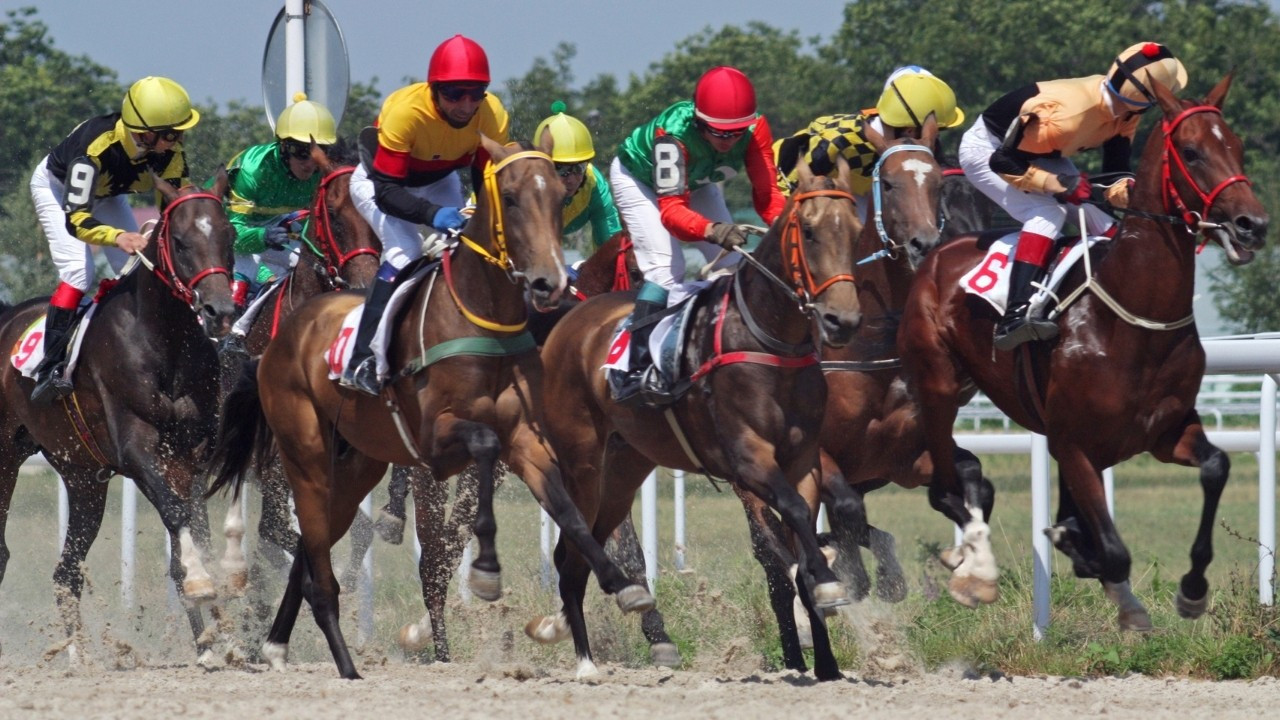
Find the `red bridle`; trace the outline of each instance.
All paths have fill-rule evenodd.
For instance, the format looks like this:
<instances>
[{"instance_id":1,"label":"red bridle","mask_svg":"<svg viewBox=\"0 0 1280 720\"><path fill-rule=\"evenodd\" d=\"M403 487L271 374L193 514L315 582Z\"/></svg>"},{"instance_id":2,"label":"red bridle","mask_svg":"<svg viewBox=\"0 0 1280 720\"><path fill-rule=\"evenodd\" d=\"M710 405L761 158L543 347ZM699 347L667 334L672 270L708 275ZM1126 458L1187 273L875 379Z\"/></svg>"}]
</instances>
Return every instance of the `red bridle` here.
<instances>
[{"instance_id":1,"label":"red bridle","mask_svg":"<svg viewBox=\"0 0 1280 720\"><path fill-rule=\"evenodd\" d=\"M1221 115L1221 109L1210 105L1200 105L1185 109L1172 120L1162 119L1162 130L1164 134L1165 155L1161 170L1164 195L1166 199L1166 212L1170 211L1169 204L1173 207L1194 233L1198 228L1201 221L1208 218L1213 204L1227 187L1241 181L1251 186L1251 181L1244 175L1235 175L1227 177L1207 193L1203 191L1189 172L1174 145L1172 136L1177 127L1188 117L1194 114L1206 112ZM1175 163L1183 177L1196 192L1202 203L1202 209L1198 212L1189 209L1179 193L1173 181L1171 168Z\"/></svg>"},{"instance_id":2,"label":"red bridle","mask_svg":"<svg viewBox=\"0 0 1280 720\"><path fill-rule=\"evenodd\" d=\"M806 192L793 196L793 207L782 228L781 242L783 271L797 292L803 296L806 303L811 301L835 283L843 281L856 282L852 274L837 274L817 285L811 273L803 247L803 235L799 215L799 206L803 201L816 197L835 197L857 202L849 192L831 189Z\"/></svg>"},{"instance_id":3,"label":"red bridle","mask_svg":"<svg viewBox=\"0 0 1280 720\"><path fill-rule=\"evenodd\" d=\"M195 199L211 200L222 206L222 199L211 193L198 192L181 196L172 201L163 211L160 226L155 234L157 246L157 264L152 270L164 284L169 287L173 295L189 306L194 307L195 293L194 287L208 275L215 274L231 276L227 268L215 266L204 269L185 283L178 275L172 256L171 229L170 216L174 209L185 202Z\"/></svg>"},{"instance_id":4,"label":"red bridle","mask_svg":"<svg viewBox=\"0 0 1280 720\"><path fill-rule=\"evenodd\" d=\"M360 255L372 255L376 258L380 256L380 251L371 247L358 248L346 253L339 247L334 235L327 198L327 187L334 179L354 172L354 165L337 169L325 176L319 183L315 205L309 214L315 226L314 238L326 263L326 272L331 280L337 278L347 263Z\"/></svg>"}]
</instances>

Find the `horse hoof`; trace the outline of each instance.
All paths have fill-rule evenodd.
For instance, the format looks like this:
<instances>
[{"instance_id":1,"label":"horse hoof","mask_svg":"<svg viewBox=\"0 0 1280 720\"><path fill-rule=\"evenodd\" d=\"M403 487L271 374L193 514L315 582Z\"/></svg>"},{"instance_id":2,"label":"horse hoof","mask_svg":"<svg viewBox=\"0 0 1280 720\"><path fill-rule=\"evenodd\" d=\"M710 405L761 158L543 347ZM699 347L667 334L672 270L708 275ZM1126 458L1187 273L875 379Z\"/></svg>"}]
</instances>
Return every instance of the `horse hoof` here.
<instances>
[{"instance_id":1,"label":"horse hoof","mask_svg":"<svg viewBox=\"0 0 1280 720\"><path fill-rule=\"evenodd\" d=\"M888 603L899 603L906 599L907 591L905 578L901 574L885 575L878 574L876 584L876 596L882 601Z\"/></svg>"},{"instance_id":2,"label":"horse hoof","mask_svg":"<svg viewBox=\"0 0 1280 720\"><path fill-rule=\"evenodd\" d=\"M397 517L388 513L384 509L380 509L376 520L374 524L374 528L380 538L385 542L392 545L400 545L403 541L405 519Z\"/></svg>"},{"instance_id":3,"label":"horse hoof","mask_svg":"<svg viewBox=\"0 0 1280 720\"><path fill-rule=\"evenodd\" d=\"M677 668L682 665L682 659L677 647L674 643L654 643L650 648L650 655L652 664L660 667Z\"/></svg>"},{"instance_id":4,"label":"horse hoof","mask_svg":"<svg viewBox=\"0 0 1280 720\"><path fill-rule=\"evenodd\" d=\"M995 602L999 597L999 590L995 581L981 579L973 576L953 576L948 585L950 593L955 600L966 607L975 608L981 604L989 604Z\"/></svg>"},{"instance_id":5,"label":"horse hoof","mask_svg":"<svg viewBox=\"0 0 1280 720\"><path fill-rule=\"evenodd\" d=\"M477 597L488 602L497 601L502 595L501 576L500 572L489 571L477 568L473 565L470 570L469 579L469 586L473 594Z\"/></svg>"},{"instance_id":6,"label":"horse hoof","mask_svg":"<svg viewBox=\"0 0 1280 720\"><path fill-rule=\"evenodd\" d=\"M525 634L532 640L541 644L551 644L558 643L568 638L571 634L564 613L559 613L554 616L545 616L533 619L527 623L524 629Z\"/></svg>"},{"instance_id":7,"label":"horse hoof","mask_svg":"<svg viewBox=\"0 0 1280 720\"><path fill-rule=\"evenodd\" d=\"M230 598L240 598L244 597L247 591L248 583L248 574L247 569L241 569L227 573L225 581L225 591Z\"/></svg>"},{"instance_id":8,"label":"horse hoof","mask_svg":"<svg viewBox=\"0 0 1280 720\"><path fill-rule=\"evenodd\" d=\"M288 653L288 646L283 644L275 643L269 641L263 644L261 651L262 657L267 660L273 670L280 672L284 672L286 668Z\"/></svg>"},{"instance_id":9,"label":"horse hoof","mask_svg":"<svg viewBox=\"0 0 1280 720\"><path fill-rule=\"evenodd\" d=\"M197 666L205 670L211 670L215 669L213 663L214 656L212 650L206 648L198 657L196 663Z\"/></svg>"},{"instance_id":10,"label":"horse hoof","mask_svg":"<svg viewBox=\"0 0 1280 720\"><path fill-rule=\"evenodd\" d=\"M616 594L616 601L619 608L624 612L646 612L653 609L656 605L656 600L643 585L636 584L624 588Z\"/></svg>"},{"instance_id":11,"label":"horse hoof","mask_svg":"<svg viewBox=\"0 0 1280 720\"><path fill-rule=\"evenodd\" d=\"M599 676L599 672L596 666L590 659L582 658L579 662L575 677L578 680L586 680L593 679Z\"/></svg>"},{"instance_id":12,"label":"horse hoof","mask_svg":"<svg viewBox=\"0 0 1280 720\"><path fill-rule=\"evenodd\" d=\"M1118 622L1120 631L1149 632L1153 629L1153 625L1147 612L1141 607L1127 609L1121 610L1118 615Z\"/></svg>"},{"instance_id":13,"label":"horse hoof","mask_svg":"<svg viewBox=\"0 0 1280 720\"><path fill-rule=\"evenodd\" d=\"M942 549L938 556L939 561L949 570L953 571L960 566L964 559L963 548L959 547L951 547Z\"/></svg>"},{"instance_id":14,"label":"horse hoof","mask_svg":"<svg viewBox=\"0 0 1280 720\"><path fill-rule=\"evenodd\" d=\"M185 601L194 604L202 604L212 602L218 597L212 579L205 577L206 578L188 579L183 581L183 596Z\"/></svg>"},{"instance_id":15,"label":"horse hoof","mask_svg":"<svg viewBox=\"0 0 1280 720\"><path fill-rule=\"evenodd\" d=\"M398 636L398 643L402 650L407 653L416 653L422 651L430 643L429 633L423 631L417 623L411 623L403 626L400 630Z\"/></svg>"},{"instance_id":16,"label":"horse hoof","mask_svg":"<svg viewBox=\"0 0 1280 720\"><path fill-rule=\"evenodd\" d=\"M1185 597L1180 588L1176 595L1175 602L1175 607L1179 616L1184 619L1196 619L1203 615L1207 609L1208 601L1208 593L1196 601Z\"/></svg>"},{"instance_id":17,"label":"horse hoof","mask_svg":"<svg viewBox=\"0 0 1280 720\"><path fill-rule=\"evenodd\" d=\"M838 582L819 583L813 590L813 598L815 609L823 611L852 603L844 585Z\"/></svg>"}]
</instances>

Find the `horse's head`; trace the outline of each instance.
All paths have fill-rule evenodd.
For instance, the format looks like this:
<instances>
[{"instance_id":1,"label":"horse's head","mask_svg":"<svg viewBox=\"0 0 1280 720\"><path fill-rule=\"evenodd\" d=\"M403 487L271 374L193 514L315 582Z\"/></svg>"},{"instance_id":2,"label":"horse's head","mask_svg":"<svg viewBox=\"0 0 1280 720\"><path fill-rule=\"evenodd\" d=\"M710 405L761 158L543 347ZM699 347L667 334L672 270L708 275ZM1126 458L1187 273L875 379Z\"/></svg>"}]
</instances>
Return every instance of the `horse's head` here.
<instances>
[{"instance_id":1,"label":"horse's head","mask_svg":"<svg viewBox=\"0 0 1280 720\"><path fill-rule=\"evenodd\" d=\"M313 142L311 146L312 157L322 177L310 210L310 238L324 265L322 271L331 283L338 277L350 287L359 289L369 286L377 272L381 250L381 243L372 228L356 208L349 191L349 185L354 166L359 160L355 146L340 140L327 151Z\"/></svg>"},{"instance_id":2,"label":"horse's head","mask_svg":"<svg viewBox=\"0 0 1280 720\"><path fill-rule=\"evenodd\" d=\"M537 310L546 310L555 308L567 283L561 244L562 212L565 190L550 158L550 134L545 132L542 144L537 150L525 143L503 146L482 135L481 140L493 163L486 172L485 199L480 200L482 206L487 203L487 213L478 213L472 222L481 221L490 223L499 253L509 254L511 276L526 283L531 301Z\"/></svg>"},{"instance_id":3,"label":"horse's head","mask_svg":"<svg viewBox=\"0 0 1280 720\"><path fill-rule=\"evenodd\" d=\"M919 141L906 136L890 142L868 124L864 126L864 133L879 157L873 174L871 224L885 247L892 252L901 248L906 249L911 267L916 268L927 253L941 241L939 206L943 176L941 167L933 155L938 130L936 118L931 113L921 127Z\"/></svg>"},{"instance_id":4,"label":"horse's head","mask_svg":"<svg viewBox=\"0 0 1280 720\"><path fill-rule=\"evenodd\" d=\"M1134 189L1147 194L1147 202L1151 204L1150 194L1157 185L1147 167L1160 167L1161 206L1164 211L1179 214L1193 232L1200 229L1222 246L1230 263L1237 265L1247 264L1264 244L1269 217L1254 193L1244 171L1242 143L1223 120L1221 110L1232 80L1229 72L1210 92L1202 102L1178 99L1165 87L1153 80L1150 84L1164 115L1161 124L1164 150L1161 164L1148 162L1145 153L1143 167L1147 180L1139 180ZM1141 198L1135 197L1135 206Z\"/></svg>"},{"instance_id":5,"label":"horse's head","mask_svg":"<svg viewBox=\"0 0 1280 720\"><path fill-rule=\"evenodd\" d=\"M860 306L852 274L854 241L860 226L853 195L849 192L849 167L842 157L837 160L835 177L814 176L804 158L797 163L798 185L771 236L780 225L780 247L783 276L815 317L824 343L833 347L840 347L849 343L861 322Z\"/></svg>"},{"instance_id":6,"label":"horse's head","mask_svg":"<svg viewBox=\"0 0 1280 720\"><path fill-rule=\"evenodd\" d=\"M230 269L233 265L233 246L236 234L226 216L221 200L227 189L228 179L224 168L219 168L212 188L208 192L194 185L177 188L153 173L154 185L165 200L166 206L145 253L158 277L168 286L173 295L187 304L198 314L208 335L219 338L229 332L235 313L235 307L230 288Z\"/></svg>"}]
</instances>

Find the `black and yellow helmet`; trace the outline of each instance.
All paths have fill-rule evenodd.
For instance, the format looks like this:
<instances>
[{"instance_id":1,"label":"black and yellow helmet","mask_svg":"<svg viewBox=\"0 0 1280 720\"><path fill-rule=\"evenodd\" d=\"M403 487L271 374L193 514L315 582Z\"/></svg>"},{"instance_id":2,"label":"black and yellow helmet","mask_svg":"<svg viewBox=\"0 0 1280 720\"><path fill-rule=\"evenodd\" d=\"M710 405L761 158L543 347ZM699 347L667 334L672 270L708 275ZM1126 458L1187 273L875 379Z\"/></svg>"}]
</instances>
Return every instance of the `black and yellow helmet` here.
<instances>
[{"instance_id":1,"label":"black and yellow helmet","mask_svg":"<svg viewBox=\"0 0 1280 720\"><path fill-rule=\"evenodd\" d=\"M164 77L148 76L134 83L127 92L122 104L122 119L126 128L134 132L144 132L167 129L186 130L196 125L199 120L199 113L191 105L190 99L184 88L173 80Z\"/></svg>"}]
</instances>

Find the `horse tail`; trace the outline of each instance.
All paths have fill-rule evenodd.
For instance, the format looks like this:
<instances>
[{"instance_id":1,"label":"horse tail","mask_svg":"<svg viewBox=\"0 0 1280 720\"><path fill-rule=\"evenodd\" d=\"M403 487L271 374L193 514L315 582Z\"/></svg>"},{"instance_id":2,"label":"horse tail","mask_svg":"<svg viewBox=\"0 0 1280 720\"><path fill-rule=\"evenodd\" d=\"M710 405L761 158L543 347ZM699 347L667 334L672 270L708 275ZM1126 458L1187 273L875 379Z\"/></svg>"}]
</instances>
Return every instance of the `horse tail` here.
<instances>
[{"instance_id":1,"label":"horse tail","mask_svg":"<svg viewBox=\"0 0 1280 720\"><path fill-rule=\"evenodd\" d=\"M242 483L251 463L261 469L270 453L272 445L272 433L263 413L257 379L258 359L247 362L223 406L217 441L208 467L215 477L204 497L209 497L231 485L235 497L239 495Z\"/></svg>"}]
</instances>

